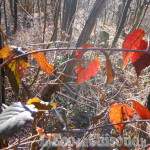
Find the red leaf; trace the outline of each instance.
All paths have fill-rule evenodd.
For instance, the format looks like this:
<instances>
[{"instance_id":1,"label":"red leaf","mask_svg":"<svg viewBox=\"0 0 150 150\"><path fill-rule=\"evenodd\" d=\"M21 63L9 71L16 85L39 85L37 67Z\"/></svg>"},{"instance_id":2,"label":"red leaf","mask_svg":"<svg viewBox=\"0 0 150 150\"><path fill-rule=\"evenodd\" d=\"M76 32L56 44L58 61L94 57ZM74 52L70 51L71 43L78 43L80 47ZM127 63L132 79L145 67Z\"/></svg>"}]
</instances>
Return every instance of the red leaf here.
<instances>
[{"instance_id":1,"label":"red leaf","mask_svg":"<svg viewBox=\"0 0 150 150\"><path fill-rule=\"evenodd\" d=\"M119 150L129 150L129 148L127 147L123 147L119 148Z\"/></svg>"},{"instance_id":2,"label":"red leaf","mask_svg":"<svg viewBox=\"0 0 150 150\"><path fill-rule=\"evenodd\" d=\"M87 50L77 50L75 56L76 59L81 59L81 58L86 51ZM93 44L84 44L84 45L80 47L82 48L86 48L93 47ZM75 63L79 62L79 60L75 60Z\"/></svg>"},{"instance_id":3,"label":"red leaf","mask_svg":"<svg viewBox=\"0 0 150 150\"><path fill-rule=\"evenodd\" d=\"M32 57L35 58L39 65L42 69L42 70L48 74L49 74L54 70L54 66L53 66L47 62L47 60L44 54L40 53L34 53L36 54L31 54ZM33 49L32 51L34 51Z\"/></svg>"},{"instance_id":4,"label":"red leaf","mask_svg":"<svg viewBox=\"0 0 150 150\"><path fill-rule=\"evenodd\" d=\"M90 79L90 77L94 76L99 70L100 68L100 59L97 57L95 57L90 63L87 68L87 69L82 66L81 64L77 66L77 71L75 71L79 74L78 75L77 83L81 83L83 81Z\"/></svg>"},{"instance_id":5,"label":"red leaf","mask_svg":"<svg viewBox=\"0 0 150 150\"><path fill-rule=\"evenodd\" d=\"M150 64L150 54L144 54L134 63L133 64L133 65L135 68L137 76L139 76L142 70L149 66Z\"/></svg>"},{"instance_id":6,"label":"red leaf","mask_svg":"<svg viewBox=\"0 0 150 150\"><path fill-rule=\"evenodd\" d=\"M143 38L145 36L145 32L144 31L140 29L135 29L133 33L127 35L127 38L126 36L124 43L123 41L122 49L126 49L141 50L146 50L148 44L147 43ZM123 52L123 57L124 63L123 68L124 70L129 61L131 58L131 61L135 68L137 73L137 76L139 76L139 75L142 70L143 69L149 65L150 65L150 63L148 63L149 60L145 60L147 65L143 64L142 63L143 67L138 68L136 64L135 66L134 63L135 63L144 55L149 55L149 58L150 60L150 56L149 54L145 54L136 52ZM141 63L141 62L142 61L138 62ZM143 63L145 63L144 61Z\"/></svg>"},{"instance_id":7,"label":"red leaf","mask_svg":"<svg viewBox=\"0 0 150 150\"><path fill-rule=\"evenodd\" d=\"M141 50L145 50L147 47L147 42L143 40L144 35L145 37L145 33L144 31L140 29L136 29L135 31L134 29L134 32L127 35L122 45L122 49L128 49L139 50L137 49ZM125 68L129 61L130 58L133 64L139 57L143 55L143 53L131 52L123 52L124 65L124 69Z\"/></svg>"},{"instance_id":8,"label":"red leaf","mask_svg":"<svg viewBox=\"0 0 150 150\"><path fill-rule=\"evenodd\" d=\"M127 104L113 104L113 106L112 104L109 112L109 116L111 123L119 123L127 120L128 116L130 120L131 118L132 120L134 112L132 108ZM122 134L123 129L125 125L126 124L117 124L119 125L114 125L116 129L118 129L121 134Z\"/></svg>"},{"instance_id":9,"label":"red leaf","mask_svg":"<svg viewBox=\"0 0 150 150\"><path fill-rule=\"evenodd\" d=\"M142 105L138 102L134 100L128 100L132 102L133 102L133 107L136 113L143 119L149 119L150 117L150 113L147 107L146 107Z\"/></svg>"}]
</instances>

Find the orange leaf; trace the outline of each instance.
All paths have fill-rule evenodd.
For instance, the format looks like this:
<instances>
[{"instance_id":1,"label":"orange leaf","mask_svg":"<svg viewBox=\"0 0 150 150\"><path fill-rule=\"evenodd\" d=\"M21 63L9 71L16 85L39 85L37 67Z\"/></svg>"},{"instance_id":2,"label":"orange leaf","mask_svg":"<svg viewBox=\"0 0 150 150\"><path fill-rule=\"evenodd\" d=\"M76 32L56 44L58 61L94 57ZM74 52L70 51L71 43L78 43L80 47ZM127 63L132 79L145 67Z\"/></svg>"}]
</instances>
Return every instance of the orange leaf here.
<instances>
[{"instance_id":1,"label":"orange leaf","mask_svg":"<svg viewBox=\"0 0 150 150\"><path fill-rule=\"evenodd\" d=\"M11 53L10 49L11 50L15 48L12 46L7 46L7 45L3 47L0 51L0 58L7 58Z\"/></svg>"},{"instance_id":2,"label":"orange leaf","mask_svg":"<svg viewBox=\"0 0 150 150\"><path fill-rule=\"evenodd\" d=\"M56 137L57 134L55 133L51 133L45 134L43 129L38 127L36 127L36 130L37 132L40 136L40 138L45 138L46 137L48 139L54 139L52 138Z\"/></svg>"},{"instance_id":3,"label":"orange leaf","mask_svg":"<svg viewBox=\"0 0 150 150\"><path fill-rule=\"evenodd\" d=\"M40 53L34 53L36 54L31 54L32 57L36 59L39 65L42 69L42 70L48 74L49 74L54 70L54 66L53 66L47 62L47 60L44 54ZM33 49L32 52L34 51Z\"/></svg>"},{"instance_id":4,"label":"orange leaf","mask_svg":"<svg viewBox=\"0 0 150 150\"><path fill-rule=\"evenodd\" d=\"M9 46L7 46L3 47L0 51L0 58L5 58L9 56L10 55L10 51L8 47Z\"/></svg>"},{"instance_id":5,"label":"orange leaf","mask_svg":"<svg viewBox=\"0 0 150 150\"><path fill-rule=\"evenodd\" d=\"M133 107L136 113L143 119L150 119L150 113L147 107L146 107L142 105L138 102L134 100L129 100L129 101L133 102Z\"/></svg>"},{"instance_id":6,"label":"orange leaf","mask_svg":"<svg viewBox=\"0 0 150 150\"><path fill-rule=\"evenodd\" d=\"M77 83L81 83L83 81L90 79L90 77L94 76L99 70L100 68L100 59L97 57L95 57L90 63L87 68L87 69L82 66L81 63L78 67L77 65L77 71L76 71L78 75L77 82Z\"/></svg>"},{"instance_id":7,"label":"orange leaf","mask_svg":"<svg viewBox=\"0 0 150 150\"><path fill-rule=\"evenodd\" d=\"M109 112L109 116L111 123L116 124L114 123L119 123L127 120L128 116L130 120L131 118L132 120L134 112L132 108L127 104L113 104L113 106L112 104ZM126 124L117 124L119 125L114 125L116 129L118 129L121 134L122 134L123 129L125 125Z\"/></svg>"},{"instance_id":8,"label":"orange leaf","mask_svg":"<svg viewBox=\"0 0 150 150\"><path fill-rule=\"evenodd\" d=\"M135 68L137 75L138 76L140 75L141 71L145 68L150 65L150 60L149 62L150 57L150 54L147 54L135 52L123 52L123 56L124 62L123 68L124 70L127 65L130 59L132 63ZM126 49L141 50L146 50L148 44L147 41L143 40L144 35L145 37L145 33L144 31L140 29L135 29L133 33L127 35L127 36L124 42L123 41L122 49Z\"/></svg>"},{"instance_id":9,"label":"orange leaf","mask_svg":"<svg viewBox=\"0 0 150 150\"><path fill-rule=\"evenodd\" d=\"M81 59L82 55L87 51L85 50L77 50L75 56L76 59ZM83 44L85 45L81 46L81 48L87 48L95 46L92 44ZM79 60L75 60L75 63L79 62Z\"/></svg>"}]
</instances>

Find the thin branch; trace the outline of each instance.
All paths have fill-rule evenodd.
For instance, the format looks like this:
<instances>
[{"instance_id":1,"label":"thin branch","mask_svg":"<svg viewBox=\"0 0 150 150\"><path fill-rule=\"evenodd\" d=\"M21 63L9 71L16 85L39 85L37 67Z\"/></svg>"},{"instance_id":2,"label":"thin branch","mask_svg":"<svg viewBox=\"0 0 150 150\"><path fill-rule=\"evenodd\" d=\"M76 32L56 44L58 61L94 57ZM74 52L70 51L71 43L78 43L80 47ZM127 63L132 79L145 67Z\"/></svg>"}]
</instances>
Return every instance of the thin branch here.
<instances>
[{"instance_id":1,"label":"thin branch","mask_svg":"<svg viewBox=\"0 0 150 150\"><path fill-rule=\"evenodd\" d=\"M145 50L139 50L125 49L111 48L78 48L72 47L74 48L54 48L46 49L38 50L30 52L23 54L17 56L12 58L12 59L6 61L0 65L0 69L1 68L7 64L8 63L15 59L16 59L29 55L41 52L56 51L62 51L66 50L64 51L80 50L84 50L89 51L87 50L98 51L119 51L134 52L139 52L146 53L150 54L150 53L149 49Z\"/></svg>"},{"instance_id":2,"label":"thin branch","mask_svg":"<svg viewBox=\"0 0 150 150\"><path fill-rule=\"evenodd\" d=\"M74 99L63 93L57 91L56 93L65 97L72 100L73 101L74 101L81 104L82 105L84 105L94 109L96 109L96 108L88 104L86 104L77 100Z\"/></svg>"},{"instance_id":3,"label":"thin branch","mask_svg":"<svg viewBox=\"0 0 150 150\"><path fill-rule=\"evenodd\" d=\"M72 133L79 132L86 132L87 131L92 132L92 131L97 129L104 128L116 125L123 124L128 124L138 122L150 122L150 119L146 120L133 120L121 122L112 124L103 124L103 125L88 129L72 129L68 131L69 130L58 130L47 132L47 134L50 133L59 133L68 132Z\"/></svg>"},{"instance_id":4,"label":"thin branch","mask_svg":"<svg viewBox=\"0 0 150 150\"><path fill-rule=\"evenodd\" d=\"M92 132L94 130L101 128L105 128L111 126L122 124L125 124L139 122L150 122L150 120L133 120L129 121L126 121L118 123L110 124L103 125L95 127L96 128L84 129L72 129L68 131L69 130L58 130L47 132L50 133L63 133L65 132L70 133L68 132L72 133L83 132L89 131L87 132ZM20 143L22 146L22 142L23 143L27 141L33 139L31 138L35 138L39 136L37 133L36 135L32 136L29 137L21 140ZM3 150L7 150L11 149L16 146L18 145L18 140L17 142L13 144L8 147L3 149Z\"/></svg>"},{"instance_id":5,"label":"thin branch","mask_svg":"<svg viewBox=\"0 0 150 150\"><path fill-rule=\"evenodd\" d=\"M21 140L20 143L21 144L27 141L37 137L40 135L38 134L31 136L27 138ZM3 150L9 150L18 145L18 141L14 143L8 147L4 148Z\"/></svg>"},{"instance_id":6,"label":"thin branch","mask_svg":"<svg viewBox=\"0 0 150 150\"><path fill-rule=\"evenodd\" d=\"M45 0L45 8L44 17L44 21L43 34L43 43L45 43L45 36L46 24L47 10L47 0ZM43 45L43 48L45 48L45 45Z\"/></svg>"}]
</instances>

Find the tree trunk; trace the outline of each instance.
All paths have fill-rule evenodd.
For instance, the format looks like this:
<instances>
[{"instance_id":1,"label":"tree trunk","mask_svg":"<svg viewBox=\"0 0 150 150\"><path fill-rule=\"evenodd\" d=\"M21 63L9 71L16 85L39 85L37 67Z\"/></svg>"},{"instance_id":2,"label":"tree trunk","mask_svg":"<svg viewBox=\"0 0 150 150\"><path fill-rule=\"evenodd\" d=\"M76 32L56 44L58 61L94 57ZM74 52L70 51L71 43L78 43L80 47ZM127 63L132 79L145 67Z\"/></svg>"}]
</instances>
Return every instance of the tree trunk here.
<instances>
[{"instance_id":1,"label":"tree trunk","mask_svg":"<svg viewBox=\"0 0 150 150\"><path fill-rule=\"evenodd\" d=\"M6 7L6 1L4 0L3 3L4 11L5 23L6 34L8 34L8 31L7 20Z\"/></svg>"},{"instance_id":2,"label":"tree trunk","mask_svg":"<svg viewBox=\"0 0 150 150\"><path fill-rule=\"evenodd\" d=\"M4 78L5 80L5 75L4 68L1 68L0 71L0 114L2 112L2 108L1 110L2 103L5 103L5 84L4 80L5 82ZM6 140L1 136L0 137L0 149L1 149L8 146L8 141ZM0 32L0 48L1 50L3 46L2 39L2 35ZM0 26L1 24L1 5L0 7ZM3 63L3 59L0 59L0 64L2 64Z\"/></svg>"},{"instance_id":3,"label":"tree trunk","mask_svg":"<svg viewBox=\"0 0 150 150\"><path fill-rule=\"evenodd\" d=\"M13 7L13 0L9 0L10 5L10 9L12 17L14 18L14 14Z\"/></svg>"},{"instance_id":4,"label":"tree trunk","mask_svg":"<svg viewBox=\"0 0 150 150\"><path fill-rule=\"evenodd\" d=\"M53 34L50 41L56 41L57 39L58 23L59 15L60 14L60 10L61 6L60 8L61 4L61 0L58 0L56 3L54 15L54 29Z\"/></svg>"},{"instance_id":5,"label":"tree trunk","mask_svg":"<svg viewBox=\"0 0 150 150\"><path fill-rule=\"evenodd\" d=\"M88 40L95 24L96 22L96 20L100 14L101 10L102 11L105 0L96 0L96 1L90 14L81 33L77 43L76 46L79 47L86 43ZM45 87L41 96L42 100L47 101L49 101L51 97L51 95L57 91L61 88L61 85L57 84L58 85L48 85ZM66 67L63 73L67 75L71 75L73 68L74 70L74 65L75 65L74 61L69 61L71 62L67 63ZM59 79L65 84L68 79L68 77L64 76L60 76L60 78ZM74 51L71 56L71 58L74 58L75 54L75 51ZM57 79L56 83L60 83L60 81L58 80Z\"/></svg>"},{"instance_id":6,"label":"tree trunk","mask_svg":"<svg viewBox=\"0 0 150 150\"><path fill-rule=\"evenodd\" d=\"M16 33L17 29L17 22L18 18L17 13L17 6L18 0L14 0L14 33Z\"/></svg>"},{"instance_id":7,"label":"tree trunk","mask_svg":"<svg viewBox=\"0 0 150 150\"><path fill-rule=\"evenodd\" d=\"M79 0L65 0L64 2L63 11L63 15L62 26L62 30L66 32L69 36L66 40L69 41L71 39L72 33L72 26L74 22L74 16L76 11L77 1Z\"/></svg>"},{"instance_id":8,"label":"tree trunk","mask_svg":"<svg viewBox=\"0 0 150 150\"><path fill-rule=\"evenodd\" d=\"M134 23L131 30L130 31L130 32L134 32L132 31L135 30L139 23L141 18L142 12L143 14L144 8L146 3L145 0L144 1L139 10L138 11L135 22Z\"/></svg>"},{"instance_id":9,"label":"tree trunk","mask_svg":"<svg viewBox=\"0 0 150 150\"><path fill-rule=\"evenodd\" d=\"M86 22L84 27L81 33L77 42L76 47L80 47L81 46L87 42L94 27L97 19L99 16L104 6L105 2L105 0L96 0L96 1L90 14L87 21Z\"/></svg>"},{"instance_id":10,"label":"tree trunk","mask_svg":"<svg viewBox=\"0 0 150 150\"><path fill-rule=\"evenodd\" d=\"M0 71L0 109L2 105L2 103L5 103L5 84L4 86L5 82L4 83L5 79L4 81L5 77L4 68L1 68ZM3 46L2 41L2 34L0 34L0 48L1 50ZM1 24L1 5L0 7L0 26ZM0 64L4 63L3 62L3 59L0 59ZM1 113L1 109L0 111Z\"/></svg>"},{"instance_id":11,"label":"tree trunk","mask_svg":"<svg viewBox=\"0 0 150 150\"><path fill-rule=\"evenodd\" d=\"M112 43L112 47L115 47L115 45L117 42L122 30L124 27L124 26L126 19L127 14L129 6L130 6L132 0L128 0L126 3L125 7L124 8L122 19L117 31L117 32L114 39ZM111 53L110 52L110 54L111 54Z\"/></svg>"}]
</instances>

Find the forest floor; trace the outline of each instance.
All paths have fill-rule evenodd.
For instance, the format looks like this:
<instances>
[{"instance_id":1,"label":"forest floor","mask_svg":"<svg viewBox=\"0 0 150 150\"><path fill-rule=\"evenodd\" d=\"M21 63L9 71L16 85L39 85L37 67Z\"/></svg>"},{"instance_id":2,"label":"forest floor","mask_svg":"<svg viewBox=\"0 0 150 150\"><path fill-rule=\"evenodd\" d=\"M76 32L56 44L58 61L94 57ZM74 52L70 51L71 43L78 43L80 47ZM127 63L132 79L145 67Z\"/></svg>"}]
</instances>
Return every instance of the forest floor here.
<instances>
[{"instance_id":1,"label":"forest floor","mask_svg":"<svg viewBox=\"0 0 150 150\"><path fill-rule=\"evenodd\" d=\"M123 68L123 61L122 52L114 52L110 57L114 71L115 77L113 81L108 84L106 83L105 62L105 56L100 52L94 52L91 50L85 54L85 60L88 64L94 56L98 56L101 60L101 67L99 72L87 82L81 84L77 84L76 81L77 75L75 71L73 73L74 78L70 79L70 85L68 82L60 91L69 97L65 97L62 95L56 94L55 93L51 99L52 102L56 103L60 106L65 108L67 112L67 123L70 128L87 128L92 125L92 121L94 116L103 108L101 101L103 99L101 94L97 93L99 92L91 87L89 83L91 83L103 93L105 94L104 100L108 105L115 100L123 102L127 100L127 99L136 100L143 104L147 101L147 96L150 90L150 67L143 70L138 80L134 68L130 62L124 71ZM42 43L42 29L36 21L33 27L33 23L31 23L31 27L22 29L22 25L15 35L11 36L9 43L11 45L30 48L35 50L44 49L43 45L39 45L37 46L32 44ZM36 81L30 89L31 97L33 97L38 94L40 90L45 84L47 75L41 71ZM28 69L26 73L26 77L23 79L24 83L28 85L31 84L33 79L36 74L38 66L33 59L32 64ZM15 103L18 98L12 91L9 84L7 82L6 93L7 104L9 104L14 101ZM110 46L115 34L115 27L108 25L103 25L101 29L109 33L109 48ZM64 57L64 52L50 52L46 55L50 63L54 64L58 56ZM52 32L52 28L50 25L46 28L45 37L45 42L49 41ZM76 21L75 24L75 31L73 34L72 46L76 40L75 34L80 35L77 32L81 31L80 26L76 26ZM48 126L50 130L53 129L59 128L59 124L53 125L55 122L51 118ZM22 86L20 86L20 94L24 102L28 100L28 99ZM118 41L116 48L121 48L122 43L124 39L120 38ZM82 103L76 103L74 100L81 102ZM90 104L93 108L88 107ZM55 47L52 44L51 47ZM53 83L53 80L49 82ZM27 131L23 132L27 134ZM109 121L107 117L106 119Z\"/></svg>"}]
</instances>

